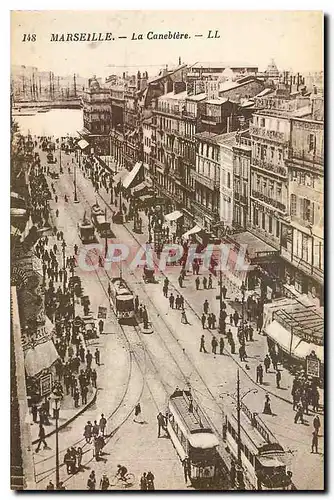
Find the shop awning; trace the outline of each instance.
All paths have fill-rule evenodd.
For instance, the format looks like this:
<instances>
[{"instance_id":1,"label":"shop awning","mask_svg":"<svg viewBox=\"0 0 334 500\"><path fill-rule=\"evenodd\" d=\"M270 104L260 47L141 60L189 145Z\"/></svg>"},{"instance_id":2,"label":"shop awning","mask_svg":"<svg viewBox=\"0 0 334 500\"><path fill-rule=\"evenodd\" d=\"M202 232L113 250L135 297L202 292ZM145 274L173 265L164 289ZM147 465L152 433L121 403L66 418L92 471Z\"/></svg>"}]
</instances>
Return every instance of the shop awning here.
<instances>
[{"instance_id":1,"label":"shop awning","mask_svg":"<svg viewBox=\"0 0 334 500\"><path fill-rule=\"evenodd\" d=\"M189 230L181 236L184 238L188 238L190 235L195 234L196 234L202 231L202 228L200 226L196 225L191 229Z\"/></svg>"},{"instance_id":2,"label":"shop awning","mask_svg":"<svg viewBox=\"0 0 334 500\"><path fill-rule=\"evenodd\" d=\"M148 188L146 181L144 181L137 185L132 188L131 189L131 193L132 195L136 194L137 195L142 191Z\"/></svg>"},{"instance_id":3,"label":"shop awning","mask_svg":"<svg viewBox=\"0 0 334 500\"><path fill-rule=\"evenodd\" d=\"M293 335L292 338L292 345L291 342L291 331L286 330L281 324L274 320L266 327L265 331L268 337L270 337L274 342L278 344L281 349L290 354L290 343L291 345L291 354L294 355L294 351L296 347L301 341L300 337Z\"/></svg>"},{"instance_id":4,"label":"shop awning","mask_svg":"<svg viewBox=\"0 0 334 500\"><path fill-rule=\"evenodd\" d=\"M139 173L140 170L143 165L143 163L141 162L137 162L131 171L125 179L122 180L123 186L123 187L127 189L131 187L136 178Z\"/></svg>"},{"instance_id":5,"label":"shop awning","mask_svg":"<svg viewBox=\"0 0 334 500\"><path fill-rule=\"evenodd\" d=\"M125 169L123 169L116 173L116 174L113 179L113 182L115 186L126 177L129 173L129 171Z\"/></svg>"},{"instance_id":6,"label":"shop awning","mask_svg":"<svg viewBox=\"0 0 334 500\"><path fill-rule=\"evenodd\" d=\"M78 141L78 145L80 148L82 150L88 147L89 145L89 144L86 140L82 139Z\"/></svg>"},{"instance_id":7,"label":"shop awning","mask_svg":"<svg viewBox=\"0 0 334 500\"><path fill-rule=\"evenodd\" d=\"M165 219L168 221L173 221L177 220L183 216L183 213L177 210L173 212L166 215L165 214Z\"/></svg>"},{"instance_id":8,"label":"shop awning","mask_svg":"<svg viewBox=\"0 0 334 500\"><path fill-rule=\"evenodd\" d=\"M142 195L137 198L143 202L148 202L154 199L154 196L149 194L145 194L147 195Z\"/></svg>"},{"instance_id":9,"label":"shop awning","mask_svg":"<svg viewBox=\"0 0 334 500\"><path fill-rule=\"evenodd\" d=\"M47 341L37 345L33 348L28 349L25 354L25 368L28 376L32 377L36 375L45 369L49 369L58 358L59 357L56 349L51 339Z\"/></svg>"},{"instance_id":10,"label":"shop awning","mask_svg":"<svg viewBox=\"0 0 334 500\"><path fill-rule=\"evenodd\" d=\"M312 351L314 351L316 355L320 360L323 364L324 360L324 350L323 346L316 345L311 343L308 343L302 340L301 340L299 344L296 347L294 351L294 356L295 356L301 359L306 359L307 356L311 354Z\"/></svg>"}]
</instances>

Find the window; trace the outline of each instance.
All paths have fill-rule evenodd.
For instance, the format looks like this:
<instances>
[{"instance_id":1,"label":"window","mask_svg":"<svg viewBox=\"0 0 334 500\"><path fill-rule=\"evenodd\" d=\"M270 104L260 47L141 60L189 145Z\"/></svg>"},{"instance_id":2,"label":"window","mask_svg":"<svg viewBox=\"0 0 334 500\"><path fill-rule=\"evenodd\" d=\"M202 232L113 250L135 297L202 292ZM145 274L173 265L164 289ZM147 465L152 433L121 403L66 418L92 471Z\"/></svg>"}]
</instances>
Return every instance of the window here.
<instances>
[{"instance_id":1,"label":"window","mask_svg":"<svg viewBox=\"0 0 334 500\"><path fill-rule=\"evenodd\" d=\"M260 118L260 125L261 127L265 127L265 119L264 118Z\"/></svg>"},{"instance_id":2,"label":"window","mask_svg":"<svg viewBox=\"0 0 334 500\"><path fill-rule=\"evenodd\" d=\"M279 238L280 236L280 224L278 220L276 222L276 237Z\"/></svg>"},{"instance_id":3,"label":"window","mask_svg":"<svg viewBox=\"0 0 334 500\"><path fill-rule=\"evenodd\" d=\"M303 220L311 222L313 221L312 212L312 208L310 200L309 200L305 198L301 201L302 205L302 216Z\"/></svg>"},{"instance_id":4,"label":"window","mask_svg":"<svg viewBox=\"0 0 334 500\"><path fill-rule=\"evenodd\" d=\"M272 225L272 218L270 215L268 218L269 229L269 233L272 234L272 228L273 230Z\"/></svg>"},{"instance_id":5,"label":"window","mask_svg":"<svg viewBox=\"0 0 334 500\"><path fill-rule=\"evenodd\" d=\"M309 254L308 249L309 251L308 244L308 236L304 234L302 234L302 259L307 262L308 262L308 258Z\"/></svg>"},{"instance_id":6,"label":"window","mask_svg":"<svg viewBox=\"0 0 334 500\"><path fill-rule=\"evenodd\" d=\"M227 187L230 188L231 186L231 179L230 172L228 172L227 175Z\"/></svg>"},{"instance_id":7,"label":"window","mask_svg":"<svg viewBox=\"0 0 334 500\"><path fill-rule=\"evenodd\" d=\"M274 157L275 148L273 147L271 147L270 150L270 158L273 159Z\"/></svg>"},{"instance_id":8,"label":"window","mask_svg":"<svg viewBox=\"0 0 334 500\"><path fill-rule=\"evenodd\" d=\"M266 222L265 218L265 214L263 211L262 216L262 229L264 230L266 229L266 225L265 221Z\"/></svg>"},{"instance_id":9,"label":"window","mask_svg":"<svg viewBox=\"0 0 334 500\"><path fill-rule=\"evenodd\" d=\"M315 151L316 145L316 138L314 134L310 134L309 137L309 152Z\"/></svg>"}]
</instances>

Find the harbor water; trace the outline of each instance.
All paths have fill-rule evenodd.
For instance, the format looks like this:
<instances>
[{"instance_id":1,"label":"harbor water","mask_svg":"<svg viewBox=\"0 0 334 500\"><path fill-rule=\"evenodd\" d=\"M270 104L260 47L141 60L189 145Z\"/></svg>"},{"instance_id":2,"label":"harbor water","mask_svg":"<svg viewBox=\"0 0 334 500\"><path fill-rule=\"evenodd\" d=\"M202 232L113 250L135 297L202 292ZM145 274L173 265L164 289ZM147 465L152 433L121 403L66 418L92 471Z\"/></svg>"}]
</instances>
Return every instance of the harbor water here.
<instances>
[{"instance_id":1,"label":"harbor water","mask_svg":"<svg viewBox=\"0 0 334 500\"><path fill-rule=\"evenodd\" d=\"M73 136L78 136L77 132L83 129L83 113L82 109L52 109L44 112L36 112L32 115L21 115L16 112L13 115L13 119L18 123L20 131L23 135L31 134L33 136L45 136L64 137L68 135Z\"/></svg>"}]
</instances>

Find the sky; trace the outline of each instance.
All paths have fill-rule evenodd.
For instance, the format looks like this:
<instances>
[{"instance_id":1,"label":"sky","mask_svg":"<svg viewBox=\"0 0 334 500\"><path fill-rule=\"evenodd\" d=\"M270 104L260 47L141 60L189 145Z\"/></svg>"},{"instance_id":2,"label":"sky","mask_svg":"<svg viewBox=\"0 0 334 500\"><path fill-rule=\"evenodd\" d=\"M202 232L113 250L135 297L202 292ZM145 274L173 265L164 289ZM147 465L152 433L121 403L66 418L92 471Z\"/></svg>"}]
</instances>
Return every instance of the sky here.
<instances>
[{"instance_id":1,"label":"sky","mask_svg":"<svg viewBox=\"0 0 334 500\"><path fill-rule=\"evenodd\" d=\"M280 70L299 71L303 73L323 70L323 19L321 11L138 11L73 11L17 11L11 13L11 63L17 65L35 66L40 70L53 71L56 75L79 74L85 77L96 75L103 78L113 73L120 73L127 68L130 72L147 69L149 76L155 76L163 65L176 66L180 56L183 63L193 64L198 61L206 61L257 65L263 71L273 57ZM51 33L74 33L77 32L111 32L116 40L101 42L50 42ZM167 34L169 30L187 34L191 37L186 40L147 40L146 36L149 31ZM36 41L23 41L23 34L36 34ZM217 29L220 38L214 39L206 38L210 29L214 34ZM139 32L143 34L143 40L131 40L133 33L138 37ZM194 37L200 33L203 37ZM127 39L118 39L124 35Z\"/></svg>"}]
</instances>

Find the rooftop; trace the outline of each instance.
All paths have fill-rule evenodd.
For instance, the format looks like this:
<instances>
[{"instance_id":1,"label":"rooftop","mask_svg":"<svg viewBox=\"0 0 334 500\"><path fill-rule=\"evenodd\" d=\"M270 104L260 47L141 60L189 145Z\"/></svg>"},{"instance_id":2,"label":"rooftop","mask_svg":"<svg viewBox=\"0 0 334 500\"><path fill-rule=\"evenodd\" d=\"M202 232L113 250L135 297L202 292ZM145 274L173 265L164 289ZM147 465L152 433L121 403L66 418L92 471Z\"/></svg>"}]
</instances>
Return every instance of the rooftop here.
<instances>
[{"instance_id":1,"label":"rooftop","mask_svg":"<svg viewBox=\"0 0 334 500\"><path fill-rule=\"evenodd\" d=\"M248 63L232 62L214 62L210 61L210 62L205 61L207 62L198 61L191 66L191 69L200 69L201 67L206 68L256 68L259 66L255 65L252 65Z\"/></svg>"}]
</instances>

